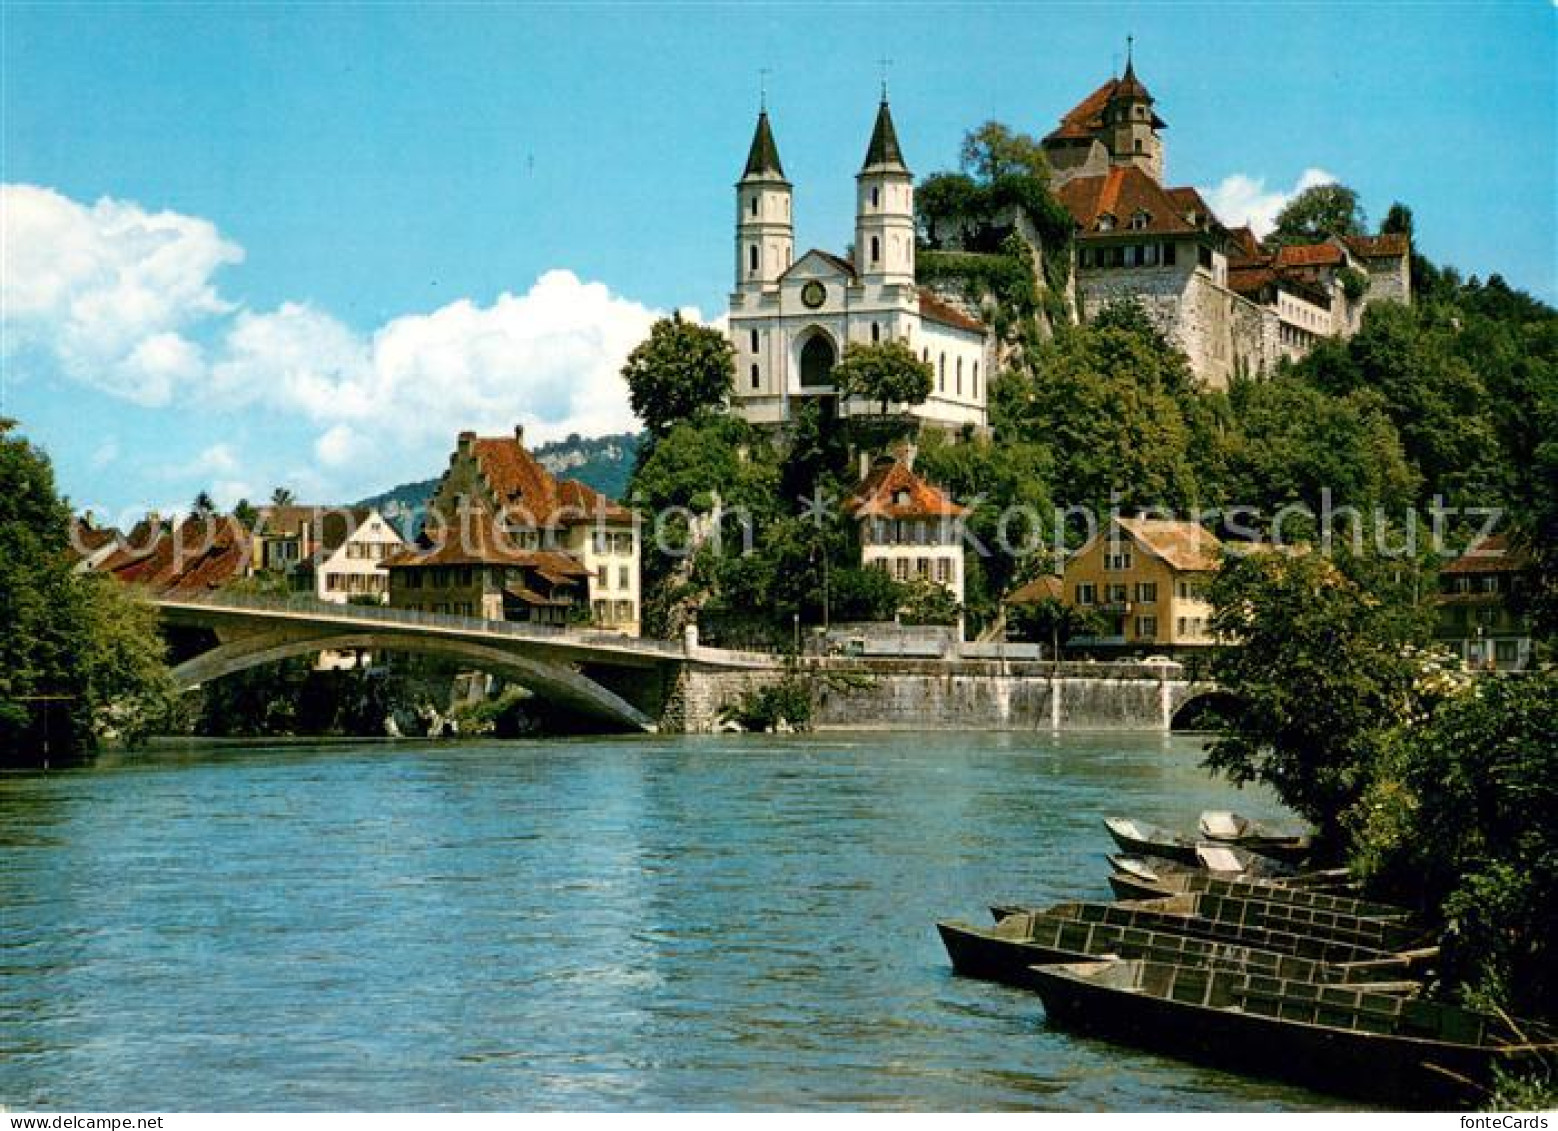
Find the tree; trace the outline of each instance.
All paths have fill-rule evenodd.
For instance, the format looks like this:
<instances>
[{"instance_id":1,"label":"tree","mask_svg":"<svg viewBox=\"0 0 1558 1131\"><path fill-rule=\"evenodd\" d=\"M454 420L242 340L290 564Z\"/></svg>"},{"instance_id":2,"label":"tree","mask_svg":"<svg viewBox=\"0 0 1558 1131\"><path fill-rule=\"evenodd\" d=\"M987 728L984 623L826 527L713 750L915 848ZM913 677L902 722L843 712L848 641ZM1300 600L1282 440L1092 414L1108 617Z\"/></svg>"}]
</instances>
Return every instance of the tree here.
<instances>
[{"instance_id":1,"label":"tree","mask_svg":"<svg viewBox=\"0 0 1558 1131\"><path fill-rule=\"evenodd\" d=\"M1395 728L1384 742L1373 782L1353 815L1356 832L1354 864L1374 892L1440 914L1449 925L1441 974L1472 1004L1536 1016L1558 1015L1558 827L1548 818L1558 807L1558 675L1547 672L1511 679L1481 679L1454 690L1426 719Z\"/></svg>"},{"instance_id":2,"label":"tree","mask_svg":"<svg viewBox=\"0 0 1558 1131\"><path fill-rule=\"evenodd\" d=\"M1385 218L1380 227L1380 234L1400 234L1412 236L1414 228L1414 218L1411 208L1400 202L1396 202L1391 205Z\"/></svg>"},{"instance_id":3,"label":"tree","mask_svg":"<svg viewBox=\"0 0 1558 1131\"><path fill-rule=\"evenodd\" d=\"M1366 219L1355 191L1343 185L1333 183L1313 186L1302 191L1279 212L1274 228L1266 243L1283 245L1319 243L1332 236L1363 235L1366 229Z\"/></svg>"},{"instance_id":4,"label":"tree","mask_svg":"<svg viewBox=\"0 0 1558 1131\"><path fill-rule=\"evenodd\" d=\"M215 514L217 509L214 500L207 490L201 490L191 504L192 513L198 517L207 517Z\"/></svg>"},{"instance_id":5,"label":"tree","mask_svg":"<svg viewBox=\"0 0 1558 1131\"><path fill-rule=\"evenodd\" d=\"M1425 637L1420 625L1402 616L1324 557L1271 552L1227 559L1212 586L1213 631L1230 645L1219 650L1213 660L1213 678L1230 697L1221 732L1210 748L1205 764L1237 784L1260 782L1270 786L1286 805L1316 825L1322 849L1334 855L1342 851L1342 817L1354 808L1368 783L1381 727L1411 711L1414 670L1406 646Z\"/></svg>"},{"instance_id":6,"label":"tree","mask_svg":"<svg viewBox=\"0 0 1558 1131\"><path fill-rule=\"evenodd\" d=\"M252 531L259 520L259 512L245 497L234 504L232 513L235 520L246 530Z\"/></svg>"},{"instance_id":7,"label":"tree","mask_svg":"<svg viewBox=\"0 0 1558 1131\"><path fill-rule=\"evenodd\" d=\"M631 406L655 440L665 435L675 425L721 406L732 392L734 377L734 348L720 331L682 320L678 313L654 323L648 338L632 350L621 372L629 387Z\"/></svg>"},{"instance_id":8,"label":"tree","mask_svg":"<svg viewBox=\"0 0 1558 1131\"><path fill-rule=\"evenodd\" d=\"M989 120L965 134L960 150L960 165L964 172L987 185L1005 176L1017 175L1031 177L1043 182L1049 181L1050 169L1041 142L1032 136L1016 131L997 121Z\"/></svg>"},{"instance_id":9,"label":"tree","mask_svg":"<svg viewBox=\"0 0 1558 1131\"><path fill-rule=\"evenodd\" d=\"M0 623L6 627L0 634L0 762L30 763L79 756L93 748L100 730L125 738L137 738L153 718L152 707L169 693L153 616L103 577L75 575L67 550L69 509L56 493L52 468L46 454L15 434L13 421L0 419Z\"/></svg>"},{"instance_id":10,"label":"tree","mask_svg":"<svg viewBox=\"0 0 1558 1131\"><path fill-rule=\"evenodd\" d=\"M1050 659L1061 659L1061 650L1072 637L1096 634L1102 630L1102 620L1094 611L1069 605L1057 597L1046 597L1035 603L1010 607L1008 614L1008 624L1013 633L1020 638L1050 645Z\"/></svg>"},{"instance_id":11,"label":"tree","mask_svg":"<svg viewBox=\"0 0 1558 1131\"><path fill-rule=\"evenodd\" d=\"M285 506L292 505L295 501L294 493L286 487L279 486L273 489L271 500L271 504L275 506Z\"/></svg>"},{"instance_id":12,"label":"tree","mask_svg":"<svg viewBox=\"0 0 1558 1131\"><path fill-rule=\"evenodd\" d=\"M857 396L880 402L882 415L887 415L890 403L917 405L925 401L934 387L935 371L929 363L922 360L904 341L892 340L874 344L850 343L831 375L841 397Z\"/></svg>"}]
</instances>

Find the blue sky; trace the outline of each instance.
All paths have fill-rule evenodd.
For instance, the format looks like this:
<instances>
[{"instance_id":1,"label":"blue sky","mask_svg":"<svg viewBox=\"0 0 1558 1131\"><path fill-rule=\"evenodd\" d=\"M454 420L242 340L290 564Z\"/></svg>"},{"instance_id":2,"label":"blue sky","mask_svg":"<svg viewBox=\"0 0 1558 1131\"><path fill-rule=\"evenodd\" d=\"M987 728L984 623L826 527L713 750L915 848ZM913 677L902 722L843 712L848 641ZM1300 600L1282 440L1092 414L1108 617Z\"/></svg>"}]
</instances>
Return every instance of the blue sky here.
<instances>
[{"instance_id":1,"label":"blue sky","mask_svg":"<svg viewBox=\"0 0 1558 1131\"><path fill-rule=\"evenodd\" d=\"M505 429L522 418L540 438L630 425L615 367L655 314L679 306L720 314L731 272L731 189L751 134L761 67L784 165L796 185L797 244L841 249L850 238L853 179L870 129L884 57L904 152L918 174L953 166L962 131L990 117L1039 134L1114 70L1132 33L1138 69L1167 121L1168 179L1208 190L1226 213L1269 212L1317 169L1359 189L1372 220L1398 198L1414 207L1421 249L1472 274L1496 271L1551 302L1555 294L1555 12L1552 6L917 6L85 5L4 3L0 177L5 183L4 410L50 450L72 499L110 512L181 503L205 486L225 501L287 483L309 498L349 498L439 470L459 428Z\"/></svg>"}]
</instances>

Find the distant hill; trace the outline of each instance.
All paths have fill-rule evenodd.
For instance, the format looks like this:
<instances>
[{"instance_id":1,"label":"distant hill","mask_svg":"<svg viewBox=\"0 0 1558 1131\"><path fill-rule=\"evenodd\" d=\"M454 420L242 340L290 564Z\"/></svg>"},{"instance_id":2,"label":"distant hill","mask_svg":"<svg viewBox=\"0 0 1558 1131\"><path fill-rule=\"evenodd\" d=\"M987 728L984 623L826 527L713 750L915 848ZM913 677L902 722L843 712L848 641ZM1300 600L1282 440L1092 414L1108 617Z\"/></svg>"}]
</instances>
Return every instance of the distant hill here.
<instances>
[{"instance_id":1,"label":"distant hill","mask_svg":"<svg viewBox=\"0 0 1558 1131\"><path fill-rule=\"evenodd\" d=\"M576 479L613 499L619 499L625 493L640 440L638 433L623 433L585 439L575 434L563 440L542 444L531 452L549 472L560 477ZM434 478L403 484L361 501L358 505L376 508L408 536L414 533L439 479Z\"/></svg>"}]
</instances>

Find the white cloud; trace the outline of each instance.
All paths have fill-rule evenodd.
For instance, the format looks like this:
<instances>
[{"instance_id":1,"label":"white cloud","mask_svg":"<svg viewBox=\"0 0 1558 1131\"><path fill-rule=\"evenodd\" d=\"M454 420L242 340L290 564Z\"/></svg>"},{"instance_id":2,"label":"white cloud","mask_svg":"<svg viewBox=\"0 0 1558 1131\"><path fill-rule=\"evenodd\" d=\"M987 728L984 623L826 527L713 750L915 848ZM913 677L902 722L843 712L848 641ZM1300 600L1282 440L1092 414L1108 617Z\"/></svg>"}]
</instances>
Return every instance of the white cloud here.
<instances>
[{"instance_id":1,"label":"white cloud","mask_svg":"<svg viewBox=\"0 0 1558 1131\"><path fill-rule=\"evenodd\" d=\"M210 222L172 212L149 212L132 203L103 199L88 207L48 189L29 185L0 185L0 313L5 321L7 354L50 355L66 376L140 404L169 404L180 382L197 376L200 368L191 344L178 336L182 328L231 310L210 281L220 267L242 261L242 248L222 238Z\"/></svg>"},{"instance_id":2,"label":"white cloud","mask_svg":"<svg viewBox=\"0 0 1558 1131\"><path fill-rule=\"evenodd\" d=\"M1277 216L1290 200L1308 188L1336 182L1337 178L1323 169L1307 168L1290 190L1268 189L1265 178L1236 173L1227 177L1215 187L1201 190L1203 196L1221 221L1229 227L1250 226L1259 238L1263 238L1273 229Z\"/></svg>"},{"instance_id":3,"label":"white cloud","mask_svg":"<svg viewBox=\"0 0 1558 1131\"><path fill-rule=\"evenodd\" d=\"M645 336L658 312L563 270L546 271L524 294L503 294L487 306L461 299L427 313L400 316L365 334L308 304L289 302L265 312L225 301L212 280L219 268L243 261L243 250L202 219L106 199L88 207L43 187L0 185L4 243L0 298L9 356L45 363L61 376L138 404L156 407L179 401L216 413L265 410L314 429L314 469L295 469L289 479L346 495L437 472L460 429L504 431L521 421L535 440L636 428L619 371L628 351ZM242 462L225 442L171 473L188 477L231 477Z\"/></svg>"}]
</instances>

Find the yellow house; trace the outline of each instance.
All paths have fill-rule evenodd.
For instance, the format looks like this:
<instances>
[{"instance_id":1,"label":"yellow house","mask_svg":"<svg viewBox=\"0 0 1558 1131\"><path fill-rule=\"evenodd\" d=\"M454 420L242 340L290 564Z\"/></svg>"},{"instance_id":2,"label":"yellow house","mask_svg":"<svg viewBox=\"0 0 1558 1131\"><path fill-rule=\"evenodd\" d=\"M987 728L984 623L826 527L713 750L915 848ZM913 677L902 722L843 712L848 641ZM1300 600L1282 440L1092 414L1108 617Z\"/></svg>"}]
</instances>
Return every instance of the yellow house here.
<instances>
[{"instance_id":1,"label":"yellow house","mask_svg":"<svg viewBox=\"0 0 1558 1131\"><path fill-rule=\"evenodd\" d=\"M1092 612L1102 624L1097 636L1075 638L1077 644L1125 648L1170 650L1210 646L1216 642L1211 630L1212 609L1206 590L1220 564L1222 542L1195 522L1160 519L1119 517L1067 559L1063 577L1063 601L1077 609Z\"/></svg>"}]
</instances>

